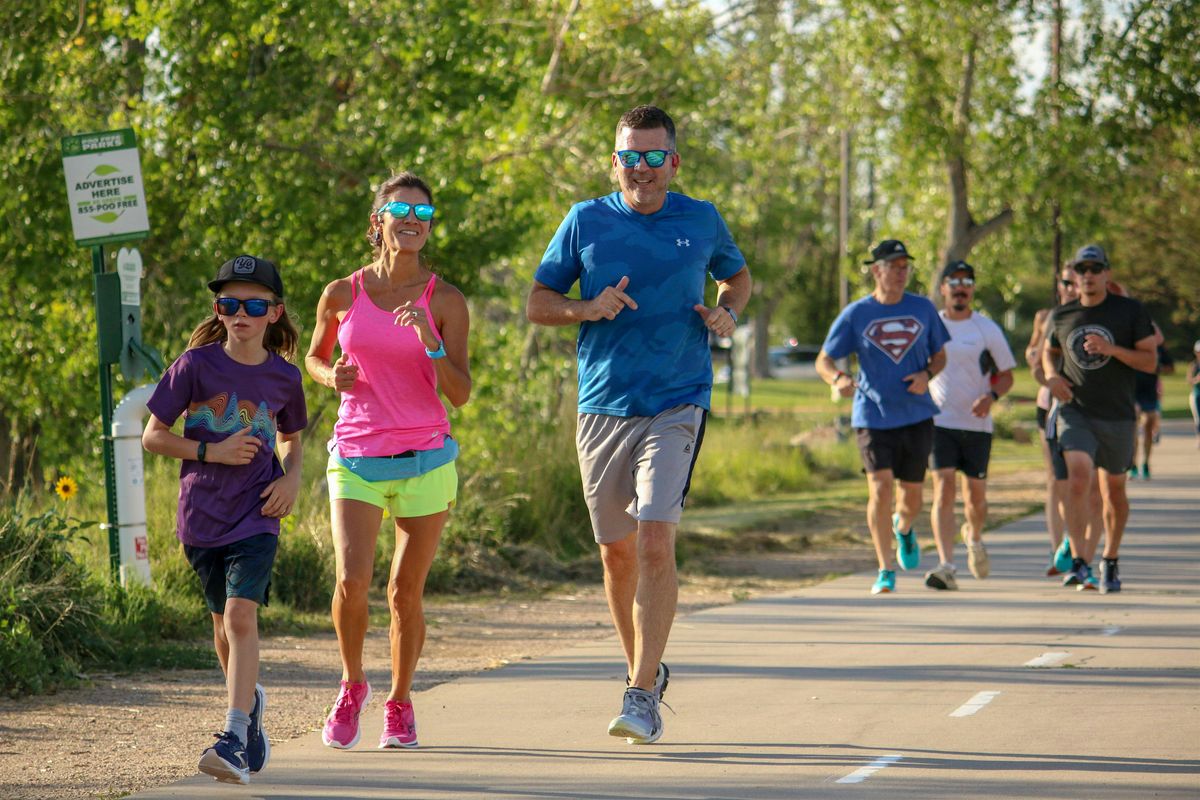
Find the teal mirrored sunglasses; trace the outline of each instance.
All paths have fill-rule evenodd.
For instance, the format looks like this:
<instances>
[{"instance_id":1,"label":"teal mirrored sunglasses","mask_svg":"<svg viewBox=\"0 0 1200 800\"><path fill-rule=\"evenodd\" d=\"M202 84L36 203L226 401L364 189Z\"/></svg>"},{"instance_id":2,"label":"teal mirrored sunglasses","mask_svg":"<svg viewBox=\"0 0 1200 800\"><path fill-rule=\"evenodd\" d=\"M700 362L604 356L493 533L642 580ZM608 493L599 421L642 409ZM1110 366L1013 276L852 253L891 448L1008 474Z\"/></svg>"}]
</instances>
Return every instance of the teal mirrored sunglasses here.
<instances>
[{"instance_id":1,"label":"teal mirrored sunglasses","mask_svg":"<svg viewBox=\"0 0 1200 800\"><path fill-rule=\"evenodd\" d=\"M435 206L428 204L418 204L414 205L398 201L387 202L376 211L377 215L387 212L397 219L405 219L411 211L417 220L424 221L429 221L433 219L435 214Z\"/></svg>"},{"instance_id":2,"label":"teal mirrored sunglasses","mask_svg":"<svg viewBox=\"0 0 1200 800\"><path fill-rule=\"evenodd\" d=\"M619 161L625 168L635 168L644 157L647 167L654 168L660 167L665 163L668 156L672 154L673 150L656 149L647 151L627 150L615 151Z\"/></svg>"}]
</instances>

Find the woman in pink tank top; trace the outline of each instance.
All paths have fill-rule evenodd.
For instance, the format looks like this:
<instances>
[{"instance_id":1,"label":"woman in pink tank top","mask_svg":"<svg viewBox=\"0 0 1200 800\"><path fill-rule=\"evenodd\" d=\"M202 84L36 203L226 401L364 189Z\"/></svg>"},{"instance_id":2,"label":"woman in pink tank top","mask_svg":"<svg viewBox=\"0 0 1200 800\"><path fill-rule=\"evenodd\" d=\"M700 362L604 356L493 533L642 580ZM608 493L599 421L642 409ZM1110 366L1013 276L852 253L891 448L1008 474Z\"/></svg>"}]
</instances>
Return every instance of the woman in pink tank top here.
<instances>
[{"instance_id":1,"label":"woman in pink tank top","mask_svg":"<svg viewBox=\"0 0 1200 800\"><path fill-rule=\"evenodd\" d=\"M332 614L343 663L341 688L322 733L325 745L350 749L359 741L359 716L372 695L361 655L368 622L367 592L371 583L377 538L385 508L394 519L396 546L388 584L392 672L379 748L417 746L416 729L411 700L412 680L426 635L422 599L425 582L458 487L454 463L458 450L440 394L457 408L467 402L471 389L467 347L469 314L463 293L433 275L419 256L435 223L431 189L419 177L405 171L384 182L374 198L367 236L376 253L373 261L350 275L331 282L322 294L306 366L311 378L341 394L327 470L336 571Z\"/></svg>"}]
</instances>

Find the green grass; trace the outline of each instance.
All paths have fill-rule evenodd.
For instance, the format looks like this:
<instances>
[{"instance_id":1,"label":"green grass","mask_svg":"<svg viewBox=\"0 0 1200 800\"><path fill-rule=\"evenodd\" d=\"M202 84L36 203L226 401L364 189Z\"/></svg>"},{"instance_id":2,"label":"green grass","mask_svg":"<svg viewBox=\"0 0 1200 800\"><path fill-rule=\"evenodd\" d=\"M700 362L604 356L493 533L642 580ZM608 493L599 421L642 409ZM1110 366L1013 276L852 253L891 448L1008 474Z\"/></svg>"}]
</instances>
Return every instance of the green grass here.
<instances>
[{"instance_id":1,"label":"green grass","mask_svg":"<svg viewBox=\"0 0 1200 800\"><path fill-rule=\"evenodd\" d=\"M690 536L727 537L749 534L798 535L815 530L846 530L860 527L868 493L852 431L847 428L850 400L831 401L829 387L818 380L764 380L754 381L748 403L735 399L732 416L726 413L721 386L714 395L714 407L681 531ZM1041 452L1036 438L1035 403L1037 386L1027 372L1017 371L1012 391L996 410L996 436L993 443L991 475L996 476L1042 469ZM1026 514L1032 506L1018 502L1003 515L1005 519Z\"/></svg>"},{"instance_id":2,"label":"green grass","mask_svg":"<svg viewBox=\"0 0 1200 800\"><path fill-rule=\"evenodd\" d=\"M1191 413L1188 401L1192 388L1187 381L1187 363L1178 363L1176 367L1176 374L1162 377L1163 394L1161 398L1162 416L1168 419L1191 419Z\"/></svg>"}]
</instances>

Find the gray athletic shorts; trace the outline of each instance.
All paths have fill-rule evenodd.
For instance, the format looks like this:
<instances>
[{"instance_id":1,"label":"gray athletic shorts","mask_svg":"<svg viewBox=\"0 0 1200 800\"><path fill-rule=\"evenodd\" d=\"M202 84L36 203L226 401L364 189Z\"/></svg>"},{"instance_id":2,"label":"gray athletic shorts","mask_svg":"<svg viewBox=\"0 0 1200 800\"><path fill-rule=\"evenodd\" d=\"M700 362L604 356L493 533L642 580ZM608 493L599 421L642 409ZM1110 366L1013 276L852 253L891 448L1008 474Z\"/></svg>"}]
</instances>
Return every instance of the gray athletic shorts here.
<instances>
[{"instance_id":1,"label":"gray athletic shorts","mask_svg":"<svg viewBox=\"0 0 1200 800\"><path fill-rule=\"evenodd\" d=\"M636 530L639 520L678 523L702 441L707 412L696 405L686 404L668 409L655 416L618 417L609 415L582 413L578 415L577 446L584 493L596 541L603 544L617 542Z\"/></svg>"},{"instance_id":2,"label":"gray athletic shorts","mask_svg":"<svg viewBox=\"0 0 1200 800\"><path fill-rule=\"evenodd\" d=\"M1087 417L1075 407L1067 405L1059 410L1057 422L1057 443L1062 451L1082 451L1087 453L1095 465L1111 474L1124 474L1133 463L1135 448L1136 420L1104 420Z\"/></svg>"}]
</instances>

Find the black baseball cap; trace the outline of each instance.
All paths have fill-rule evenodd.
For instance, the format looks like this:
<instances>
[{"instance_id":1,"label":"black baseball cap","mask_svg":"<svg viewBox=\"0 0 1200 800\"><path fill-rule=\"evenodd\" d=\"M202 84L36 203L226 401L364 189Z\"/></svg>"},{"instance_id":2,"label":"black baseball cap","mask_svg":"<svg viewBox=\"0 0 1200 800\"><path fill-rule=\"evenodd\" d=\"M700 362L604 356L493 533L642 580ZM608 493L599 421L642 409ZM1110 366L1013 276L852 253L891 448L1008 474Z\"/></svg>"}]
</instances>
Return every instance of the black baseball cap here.
<instances>
[{"instance_id":1,"label":"black baseball cap","mask_svg":"<svg viewBox=\"0 0 1200 800\"><path fill-rule=\"evenodd\" d=\"M1076 253L1074 258L1070 263L1071 266L1083 263L1097 263L1102 265L1106 268L1110 266L1107 256L1104 250L1100 245L1094 244L1089 244L1080 248Z\"/></svg>"},{"instance_id":2,"label":"black baseball cap","mask_svg":"<svg viewBox=\"0 0 1200 800\"><path fill-rule=\"evenodd\" d=\"M872 259L862 262L866 265L870 265L878 261L888 261L902 257L912 259L902 242L898 240L893 240L889 239L881 242L871 250Z\"/></svg>"},{"instance_id":3,"label":"black baseball cap","mask_svg":"<svg viewBox=\"0 0 1200 800\"><path fill-rule=\"evenodd\" d=\"M208 288L215 293L227 282L240 281L260 284L270 289L281 299L284 295L283 284L275 264L268 260L249 255L241 255L227 261L221 266L215 279L208 283Z\"/></svg>"},{"instance_id":4,"label":"black baseball cap","mask_svg":"<svg viewBox=\"0 0 1200 800\"><path fill-rule=\"evenodd\" d=\"M942 270L941 279L944 280L948 278L956 272L966 272L970 278L975 279L975 272L973 266L966 262L961 260L956 260L948 263Z\"/></svg>"}]
</instances>

